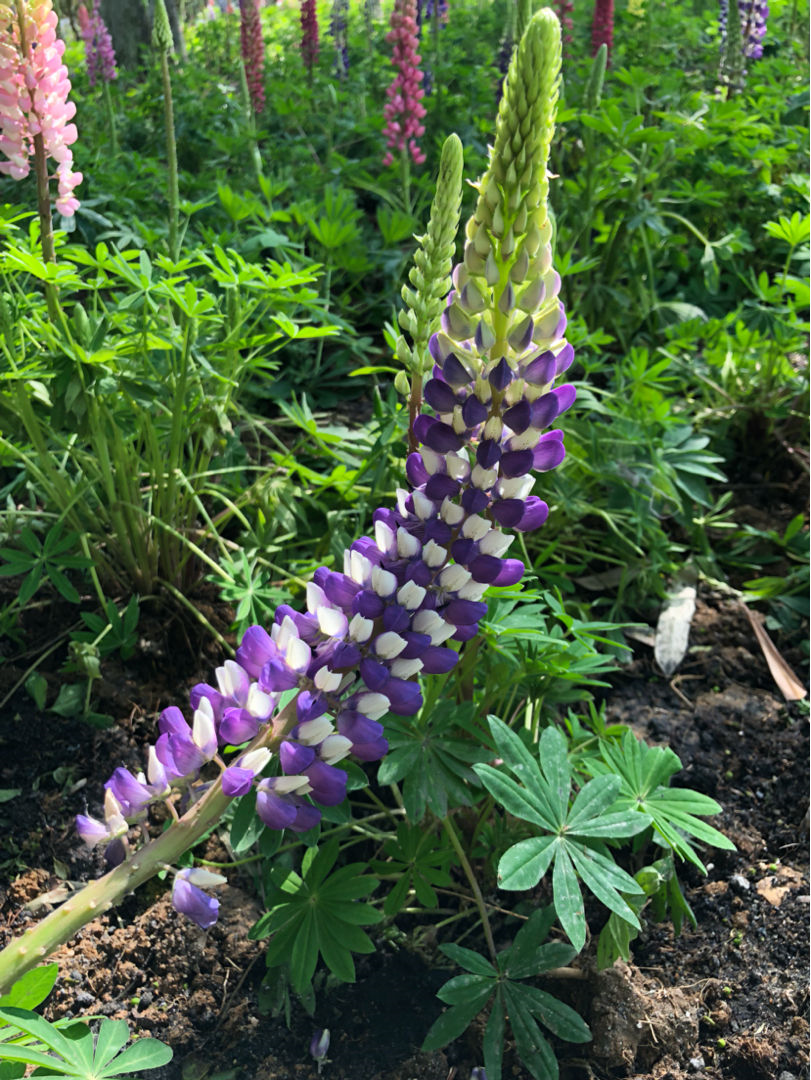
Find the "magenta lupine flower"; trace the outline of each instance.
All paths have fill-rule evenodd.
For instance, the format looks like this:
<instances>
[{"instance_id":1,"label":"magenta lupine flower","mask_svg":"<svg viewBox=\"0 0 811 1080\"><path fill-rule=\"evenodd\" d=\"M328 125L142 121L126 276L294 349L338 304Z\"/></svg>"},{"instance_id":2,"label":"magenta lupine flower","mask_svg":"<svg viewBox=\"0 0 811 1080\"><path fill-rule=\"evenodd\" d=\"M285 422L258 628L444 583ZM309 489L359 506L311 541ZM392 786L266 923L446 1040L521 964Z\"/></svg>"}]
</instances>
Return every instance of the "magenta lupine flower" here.
<instances>
[{"instance_id":1,"label":"magenta lupine flower","mask_svg":"<svg viewBox=\"0 0 811 1080\"><path fill-rule=\"evenodd\" d=\"M383 159L383 165L390 165L394 159L394 151L401 153L407 148L415 163L420 164L425 161L425 156L417 141L424 133L424 127L421 122L426 110L420 102L423 96L422 75L419 66L421 58L417 50L418 44L416 16L416 0L395 0L389 30L385 39L393 44L393 64L398 73L387 90L388 101L384 108L385 125L384 132L388 149Z\"/></svg>"},{"instance_id":2,"label":"magenta lupine flower","mask_svg":"<svg viewBox=\"0 0 811 1080\"><path fill-rule=\"evenodd\" d=\"M34 152L33 138L41 134L46 154L57 162L58 195L55 208L65 216L72 216L80 204L73 193L83 174L73 171L73 156L70 147L77 137L76 126L71 122L76 110L68 95L71 87L67 69L62 62L65 44L56 34L58 20L50 0L22 0L23 26L5 10L6 22L0 28L0 150L8 160L0 162L0 172L17 179L25 178L30 170L30 159Z\"/></svg>"},{"instance_id":3,"label":"magenta lupine flower","mask_svg":"<svg viewBox=\"0 0 811 1080\"><path fill-rule=\"evenodd\" d=\"M592 56L596 56L602 44L606 44L609 64L611 59L613 44L614 5L613 0L595 0L592 28Z\"/></svg>"},{"instance_id":4,"label":"magenta lupine flower","mask_svg":"<svg viewBox=\"0 0 811 1080\"><path fill-rule=\"evenodd\" d=\"M85 46L86 61L90 86L94 87L99 78L104 82L112 82L117 76L115 53L109 31L103 20L100 9L100 0L95 0L92 15L88 15L86 9L79 16L81 31Z\"/></svg>"},{"instance_id":5,"label":"magenta lupine flower","mask_svg":"<svg viewBox=\"0 0 811 1080\"><path fill-rule=\"evenodd\" d=\"M319 35L316 4L316 0L302 0L300 17L302 34L301 43L301 51L303 60L310 73L318 57L319 45Z\"/></svg>"},{"instance_id":6,"label":"magenta lupine flower","mask_svg":"<svg viewBox=\"0 0 811 1080\"><path fill-rule=\"evenodd\" d=\"M240 32L241 51L251 103L255 114L260 114L265 107L264 70L264 46L258 0L240 0L240 13L241 17Z\"/></svg>"}]
</instances>

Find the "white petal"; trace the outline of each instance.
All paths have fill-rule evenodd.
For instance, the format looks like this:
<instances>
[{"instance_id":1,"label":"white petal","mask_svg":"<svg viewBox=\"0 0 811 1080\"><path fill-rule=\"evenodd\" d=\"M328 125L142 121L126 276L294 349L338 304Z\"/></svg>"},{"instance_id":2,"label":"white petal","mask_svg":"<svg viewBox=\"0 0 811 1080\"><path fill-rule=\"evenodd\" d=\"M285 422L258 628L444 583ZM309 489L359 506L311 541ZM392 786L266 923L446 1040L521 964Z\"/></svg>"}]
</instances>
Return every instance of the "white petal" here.
<instances>
[{"instance_id":1,"label":"white petal","mask_svg":"<svg viewBox=\"0 0 811 1080\"><path fill-rule=\"evenodd\" d=\"M464 523L461 530L464 537L475 540L479 540L489 532L491 528L490 523L485 519L477 515L471 515Z\"/></svg>"},{"instance_id":2,"label":"white petal","mask_svg":"<svg viewBox=\"0 0 811 1080\"><path fill-rule=\"evenodd\" d=\"M462 599L477 601L481 599L488 587L488 585L471 580L457 591L457 596Z\"/></svg>"},{"instance_id":3,"label":"white petal","mask_svg":"<svg viewBox=\"0 0 811 1080\"><path fill-rule=\"evenodd\" d=\"M424 521L433 518L436 512L435 504L421 491L415 490L413 493L413 499L414 511L417 517Z\"/></svg>"},{"instance_id":4,"label":"white petal","mask_svg":"<svg viewBox=\"0 0 811 1080\"><path fill-rule=\"evenodd\" d=\"M368 584L372 573L372 565L370 561L358 551L351 551L349 563L350 567L348 574L349 577L358 584L363 586Z\"/></svg>"},{"instance_id":5,"label":"white petal","mask_svg":"<svg viewBox=\"0 0 811 1080\"><path fill-rule=\"evenodd\" d=\"M373 632L374 626L374 622L358 614L354 615L349 624L349 636L351 640L357 643L362 643L367 641Z\"/></svg>"},{"instance_id":6,"label":"white petal","mask_svg":"<svg viewBox=\"0 0 811 1080\"><path fill-rule=\"evenodd\" d=\"M396 659L391 667L391 673L395 678L410 679L421 671L423 666L421 659Z\"/></svg>"},{"instance_id":7,"label":"white petal","mask_svg":"<svg viewBox=\"0 0 811 1080\"><path fill-rule=\"evenodd\" d=\"M432 475L443 471L443 457L438 453L427 447L422 447L420 451L423 463L427 472Z\"/></svg>"},{"instance_id":8,"label":"white petal","mask_svg":"<svg viewBox=\"0 0 811 1080\"><path fill-rule=\"evenodd\" d=\"M491 416L486 423L484 429L483 438L500 442L503 432L503 422L499 416Z\"/></svg>"},{"instance_id":9,"label":"white petal","mask_svg":"<svg viewBox=\"0 0 811 1080\"><path fill-rule=\"evenodd\" d=\"M462 435L467 431L467 426L462 415L462 405L456 405L453 411L452 426L457 435Z\"/></svg>"},{"instance_id":10,"label":"white petal","mask_svg":"<svg viewBox=\"0 0 811 1080\"><path fill-rule=\"evenodd\" d=\"M343 638L346 634L348 627L348 621L345 615L340 611L336 609L327 607L319 607L317 610L317 617L320 629L322 633L329 637Z\"/></svg>"},{"instance_id":11,"label":"white petal","mask_svg":"<svg viewBox=\"0 0 811 1080\"><path fill-rule=\"evenodd\" d=\"M371 581L372 587L376 594L383 598L388 598L393 594L397 587L397 577L392 573L385 570L381 567L375 566L372 570Z\"/></svg>"},{"instance_id":12,"label":"white petal","mask_svg":"<svg viewBox=\"0 0 811 1080\"><path fill-rule=\"evenodd\" d=\"M296 672L303 673L310 664L312 655L310 647L302 640L298 638L292 638L289 643L285 655L287 664Z\"/></svg>"},{"instance_id":13,"label":"white petal","mask_svg":"<svg viewBox=\"0 0 811 1080\"><path fill-rule=\"evenodd\" d=\"M306 746L317 746L335 730L330 717L322 716L302 723L297 727L296 742Z\"/></svg>"},{"instance_id":14,"label":"white petal","mask_svg":"<svg viewBox=\"0 0 811 1080\"><path fill-rule=\"evenodd\" d=\"M458 564L452 564L443 569L440 574L438 580L441 587L447 591L455 592L471 580L471 574L467 569Z\"/></svg>"},{"instance_id":15,"label":"white petal","mask_svg":"<svg viewBox=\"0 0 811 1080\"><path fill-rule=\"evenodd\" d=\"M214 873L201 867L194 867L183 872L183 875L189 883L200 888L209 888L227 883L227 878L219 874Z\"/></svg>"},{"instance_id":16,"label":"white petal","mask_svg":"<svg viewBox=\"0 0 811 1080\"><path fill-rule=\"evenodd\" d=\"M298 794L306 794L311 788L308 778L305 776L282 776L274 778L272 791L280 795L295 793Z\"/></svg>"},{"instance_id":17,"label":"white petal","mask_svg":"<svg viewBox=\"0 0 811 1080\"><path fill-rule=\"evenodd\" d=\"M470 472L470 464L467 457L455 452L450 452L445 456L447 472L452 478L463 482L468 476Z\"/></svg>"},{"instance_id":18,"label":"white petal","mask_svg":"<svg viewBox=\"0 0 811 1080\"><path fill-rule=\"evenodd\" d=\"M473 467L471 475L471 481L474 486L484 491L490 490L496 483L498 479L498 468L486 469L477 464Z\"/></svg>"},{"instance_id":19,"label":"white petal","mask_svg":"<svg viewBox=\"0 0 811 1080\"><path fill-rule=\"evenodd\" d=\"M318 689L329 693L337 690L341 683L343 676L339 673L333 672L326 666L319 669L316 673L313 680L315 685Z\"/></svg>"},{"instance_id":20,"label":"white petal","mask_svg":"<svg viewBox=\"0 0 811 1080\"><path fill-rule=\"evenodd\" d=\"M447 496L440 507L440 515L443 521L452 526L459 524L465 518L465 512L463 508L453 503Z\"/></svg>"},{"instance_id":21,"label":"white petal","mask_svg":"<svg viewBox=\"0 0 811 1080\"><path fill-rule=\"evenodd\" d=\"M435 568L444 564L447 559L448 555L447 549L439 545L433 540L429 540L424 546L422 552L422 560L431 568Z\"/></svg>"},{"instance_id":22,"label":"white petal","mask_svg":"<svg viewBox=\"0 0 811 1080\"><path fill-rule=\"evenodd\" d=\"M525 498L531 491L534 486L535 478L530 475L520 477L500 479L498 490L500 497L505 499L512 498Z\"/></svg>"},{"instance_id":23,"label":"white petal","mask_svg":"<svg viewBox=\"0 0 811 1080\"><path fill-rule=\"evenodd\" d=\"M245 754L238 760L238 767L248 769L256 775L260 774L272 757L271 752L266 748L259 748Z\"/></svg>"},{"instance_id":24,"label":"white petal","mask_svg":"<svg viewBox=\"0 0 811 1080\"><path fill-rule=\"evenodd\" d=\"M245 708L255 717L261 720L267 719L275 707L276 699L273 695L263 692L256 683L252 683L249 692Z\"/></svg>"},{"instance_id":25,"label":"white petal","mask_svg":"<svg viewBox=\"0 0 811 1080\"><path fill-rule=\"evenodd\" d=\"M357 711L371 720L377 720L384 715L388 711L390 703L388 698L382 694L374 692L370 692L359 695L356 706Z\"/></svg>"},{"instance_id":26,"label":"white petal","mask_svg":"<svg viewBox=\"0 0 811 1080\"><path fill-rule=\"evenodd\" d=\"M421 546L420 541L405 529L400 527L397 532L397 553L402 558L410 558L420 553Z\"/></svg>"},{"instance_id":27,"label":"white petal","mask_svg":"<svg viewBox=\"0 0 811 1080\"><path fill-rule=\"evenodd\" d=\"M509 451L515 451L526 449L533 449L537 443L540 436L540 431L530 426L526 431L519 435L513 435L509 441Z\"/></svg>"},{"instance_id":28,"label":"white petal","mask_svg":"<svg viewBox=\"0 0 811 1080\"><path fill-rule=\"evenodd\" d=\"M393 531L387 523L383 521L377 521L375 524L375 541L378 548L382 553L388 555L392 554L395 544L395 536Z\"/></svg>"},{"instance_id":29,"label":"white petal","mask_svg":"<svg viewBox=\"0 0 811 1080\"><path fill-rule=\"evenodd\" d=\"M312 614L317 614L319 607L329 605L328 599L322 588L318 586L315 582L309 581L306 587L306 599L308 611Z\"/></svg>"},{"instance_id":30,"label":"white petal","mask_svg":"<svg viewBox=\"0 0 811 1080\"><path fill-rule=\"evenodd\" d=\"M490 555L498 558L502 557L511 545L514 539L514 535L504 533L497 529L493 529L479 541L479 549L480 553Z\"/></svg>"},{"instance_id":31,"label":"white petal","mask_svg":"<svg viewBox=\"0 0 811 1080\"><path fill-rule=\"evenodd\" d=\"M415 610L421 606L426 594L426 589L411 581L405 584L398 590L397 597L397 602L408 610Z\"/></svg>"},{"instance_id":32,"label":"white petal","mask_svg":"<svg viewBox=\"0 0 811 1080\"><path fill-rule=\"evenodd\" d=\"M377 655L384 659L393 659L399 655L406 647L408 642L393 631L388 631L379 635L375 641L374 647Z\"/></svg>"},{"instance_id":33,"label":"white petal","mask_svg":"<svg viewBox=\"0 0 811 1080\"><path fill-rule=\"evenodd\" d=\"M351 740L339 734L331 734L324 740L319 749L319 758L326 764L333 765L344 758L351 752L353 744Z\"/></svg>"}]
</instances>

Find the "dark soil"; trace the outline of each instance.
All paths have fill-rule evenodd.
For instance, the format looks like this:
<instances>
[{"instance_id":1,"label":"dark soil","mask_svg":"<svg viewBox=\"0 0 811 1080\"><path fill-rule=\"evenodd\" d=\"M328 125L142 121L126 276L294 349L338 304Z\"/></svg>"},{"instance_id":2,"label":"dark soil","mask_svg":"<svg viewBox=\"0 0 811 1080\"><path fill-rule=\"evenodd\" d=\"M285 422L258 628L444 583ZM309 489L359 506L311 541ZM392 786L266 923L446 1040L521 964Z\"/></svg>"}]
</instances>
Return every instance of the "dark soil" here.
<instances>
[{"instance_id":1,"label":"dark soil","mask_svg":"<svg viewBox=\"0 0 811 1080\"><path fill-rule=\"evenodd\" d=\"M598 974L593 969L594 944L576 961L585 975L549 987L577 1007L593 1029L592 1044L558 1047L563 1078L679 1080L796 1080L807 1072L808 784L808 710L781 701L742 609L729 601L705 593L698 604L687 661L669 683L657 675L650 651L642 644L606 699L609 720L625 722L651 741L671 744L686 766L676 782L712 795L725 809L715 824L736 842L736 852L704 851L708 877L683 867L682 883L699 925L675 938L670 925L648 924L633 945L633 963ZM45 1012L51 1017L97 1014L126 1019L134 1030L166 1040L176 1052L172 1065L147 1075L158 1080L309 1080L317 1075L307 1048L315 1028L330 1027L332 1038L326 1080L466 1080L477 1061L475 1042L462 1040L440 1053L420 1054L420 1042L441 1009L434 992L450 975L428 922L403 923L398 934L378 930L376 955L358 958L357 983L321 986L314 1019L294 1007L290 1025L261 1013L258 998L264 968L262 943L248 940L246 932L263 910L250 881L234 872L222 893L220 922L206 934L170 909L163 882L153 882L113 912L89 925L56 955L61 975ZM56 903L66 889L99 871L98 859L79 842L71 825L74 813L98 809L102 782L118 763L139 767L141 746L153 735L155 712L169 704L183 701L192 682L209 678L218 655L197 650L191 631L148 616L136 660L120 666L108 663L97 709L115 716L117 725L104 731L36 710L26 693L15 694L0 720L0 788L20 788L20 795L0 805L0 946L48 909L35 899L44 892ZM26 661L0 665L0 699L24 672ZM505 1079L526 1077L506 1048ZM218 838L211 838L208 857L228 858ZM786 658L804 677L804 656L788 650ZM53 632L72 610L51 612ZM59 676L49 675L49 702L58 690ZM503 904L495 888L486 899Z\"/></svg>"}]
</instances>

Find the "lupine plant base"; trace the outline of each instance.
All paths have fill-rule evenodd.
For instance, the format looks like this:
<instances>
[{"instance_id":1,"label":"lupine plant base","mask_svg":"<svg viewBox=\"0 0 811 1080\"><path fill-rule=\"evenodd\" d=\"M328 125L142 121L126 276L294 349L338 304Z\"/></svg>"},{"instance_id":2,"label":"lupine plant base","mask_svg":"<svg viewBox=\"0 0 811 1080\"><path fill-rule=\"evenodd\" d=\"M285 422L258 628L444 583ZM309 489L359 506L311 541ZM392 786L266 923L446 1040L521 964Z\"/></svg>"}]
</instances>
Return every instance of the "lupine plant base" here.
<instances>
[{"instance_id":1,"label":"lupine plant base","mask_svg":"<svg viewBox=\"0 0 811 1080\"><path fill-rule=\"evenodd\" d=\"M632 720L651 742L668 742L683 760L691 785L718 798L725 805L725 828L740 850L716 853L708 878L688 874L684 889L698 919L698 929L675 941L667 925L655 926L632 946L635 966L555 990L579 1008L595 1034L595 1043L569 1048L601 1077L620 1066L623 1052L637 1075L649 1076L664 1065L676 1080L697 1075L689 1062L703 1056L711 1080L800 1075L806 1067L807 1030L803 1003L808 877L800 824L806 797L807 725L779 703L764 662L747 641L745 616L730 603L705 595L695 618L697 640L707 647L691 670L688 704L655 676L649 653L641 646L630 669L608 696L607 716L613 723ZM228 871L218 925L204 934L171 910L167 885L159 881L125 900L117 914L101 917L55 955L61 971L47 1016L98 1014L127 1018L131 1028L172 1043L176 1059L155 1080L180 1080L189 1058L235 1080L278 1080L288 1074L314 1080L317 1070L306 1052L315 1026L332 1029L329 1075L337 1080L446 1080L451 1063L466 1080L476 1061L466 1041L426 1056L417 1049L441 1007L434 993L450 974L432 943L427 919L400 917L396 936L375 934L379 954L358 959L358 982L320 993L315 1018L295 1010L291 1027L260 1014L261 944L247 939L247 930L261 913L249 867ZM65 887L53 867L75 882L98 873L97 859L61 824L85 807L81 781L135 757L152 724L144 714L131 715L135 688L145 708L152 711L208 669L148 616L141 629L157 650L151 660L112 661L106 708L123 726L101 732L36 711L28 695L19 694L10 704L0 764L0 789L21 788L20 795L0 805L4 889L0 891L0 946L42 916L24 909L37 895ZM215 836L203 851L214 862L228 858ZM632 1010L628 1025L618 1023L619 1002ZM485 900L499 905L505 896L490 885ZM467 904L465 928L475 922L475 910ZM647 1019L641 1038L634 1010ZM464 910L457 899L445 898L442 905ZM474 934L464 942L479 950L483 944ZM763 797L746 794L752 782Z\"/></svg>"}]
</instances>

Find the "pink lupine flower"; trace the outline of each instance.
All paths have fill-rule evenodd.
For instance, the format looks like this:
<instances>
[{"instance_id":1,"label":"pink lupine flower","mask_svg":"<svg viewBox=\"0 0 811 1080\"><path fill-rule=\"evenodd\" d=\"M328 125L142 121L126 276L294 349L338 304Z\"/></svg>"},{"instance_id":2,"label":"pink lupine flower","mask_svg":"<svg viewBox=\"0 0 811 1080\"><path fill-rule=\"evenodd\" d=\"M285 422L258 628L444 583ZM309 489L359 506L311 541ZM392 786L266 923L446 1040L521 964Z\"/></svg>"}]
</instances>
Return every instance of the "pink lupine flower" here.
<instances>
[{"instance_id":1,"label":"pink lupine flower","mask_svg":"<svg viewBox=\"0 0 811 1080\"><path fill-rule=\"evenodd\" d=\"M263 72L264 62L264 46L258 0L240 0L240 11L241 17L240 34L241 50L251 103L255 114L261 113L265 105L265 96Z\"/></svg>"},{"instance_id":2,"label":"pink lupine flower","mask_svg":"<svg viewBox=\"0 0 811 1080\"><path fill-rule=\"evenodd\" d=\"M304 62L309 71L311 71L317 59L319 48L319 37L316 4L316 0L302 0L301 7L301 26L302 30L301 51Z\"/></svg>"},{"instance_id":3,"label":"pink lupine flower","mask_svg":"<svg viewBox=\"0 0 811 1080\"><path fill-rule=\"evenodd\" d=\"M73 171L73 156L70 147L77 137L77 128L71 121L76 111L75 105L67 99L71 87L67 69L62 62L65 44L56 34L58 19L50 0L20 0L21 21L12 18L0 27L0 150L8 160L0 161L0 172L19 180L28 175L36 136L41 136L46 155L57 162L58 195L55 208L64 216L72 216L79 204L73 193L83 174Z\"/></svg>"},{"instance_id":4,"label":"pink lupine flower","mask_svg":"<svg viewBox=\"0 0 811 1080\"><path fill-rule=\"evenodd\" d=\"M395 0L389 31L385 39L393 44L393 63L398 73L387 90L388 103L383 107L386 124L384 130L388 149L383 160L384 165L390 165L394 159L393 151L403 152L406 148L417 165L425 161L425 155L416 140L425 133L421 121L425 114L425 109L421 103L424 92L422 88L422 74L419 67L421 58L417 50L416 0Z\"/></svg>"},{"instance_id":5,"label":"pink lupine flower","mask_svg":"<svg viewBox=\"0 0 811 1080\"><path fill-rule=\"evenodd\" d=\"M592 56L596 56L602 44L607 44L608 61L610 64L613 43L614 5L613 0L595 0L595 4L592 25Z\"/></svg>"},{"instance_id":6,"label":"pink lupine flower","mask_svg":"<svg viewBox=\"0 0 811 1080\"><path fill-rule=\"evenodd\" d=\"M99 77L104 82L110 82L117 77L115 53L109 31L102 17L100 9L100 0L95 0L92 15L88 14L83 4L79 11L79 18L82 36L85 44L85 53L90 86L94 87ZM81 14L84 7L84 16Z\"/></svg>"}]
</instances>

